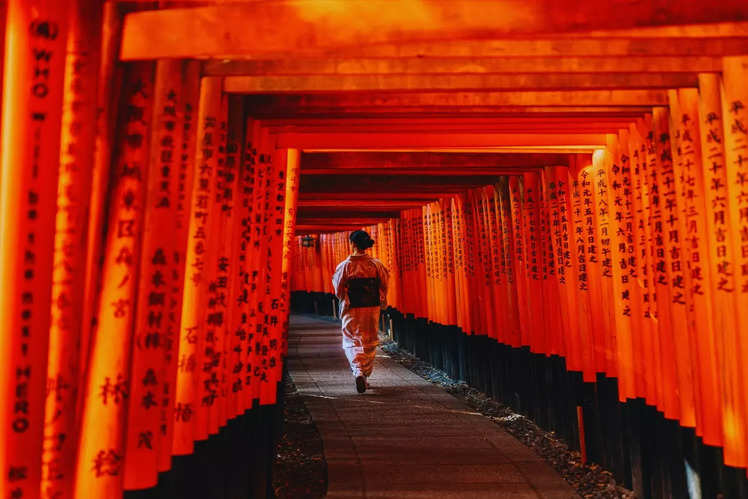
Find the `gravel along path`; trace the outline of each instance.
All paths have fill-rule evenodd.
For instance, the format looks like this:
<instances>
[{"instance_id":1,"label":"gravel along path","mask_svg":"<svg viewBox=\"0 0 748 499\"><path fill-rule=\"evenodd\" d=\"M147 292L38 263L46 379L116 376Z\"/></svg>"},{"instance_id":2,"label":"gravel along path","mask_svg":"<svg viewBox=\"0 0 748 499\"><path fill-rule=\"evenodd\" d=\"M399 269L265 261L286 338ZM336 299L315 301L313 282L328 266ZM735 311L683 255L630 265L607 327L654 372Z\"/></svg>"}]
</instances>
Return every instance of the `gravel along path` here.
<instances>
[{"instance_id":1,"label":"gravel along path","mask_svg":"<svg viewBox=\"0 0 748 499\"><path fill-rule=\"evenodd\" d=\"M327 473L321 437L303 401L290 377L286 372L284 378L285 403L283 414L284 419L282 435L278 443L272 472L275 497L279 499L291 499L302 498L317 499L325 496L327 488Z\"/></svg>"}]
</instances>

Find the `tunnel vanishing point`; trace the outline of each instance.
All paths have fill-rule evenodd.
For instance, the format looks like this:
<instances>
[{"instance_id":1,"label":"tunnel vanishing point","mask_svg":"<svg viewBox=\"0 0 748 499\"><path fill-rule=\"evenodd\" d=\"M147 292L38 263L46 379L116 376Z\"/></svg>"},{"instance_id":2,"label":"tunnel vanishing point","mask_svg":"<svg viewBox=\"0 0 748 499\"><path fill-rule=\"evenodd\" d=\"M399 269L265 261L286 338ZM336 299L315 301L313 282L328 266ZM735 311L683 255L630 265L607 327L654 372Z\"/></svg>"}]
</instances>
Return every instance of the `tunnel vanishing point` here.
<instances>
[{"instance_id":1,"label":"tunnel vanishing point","mask_svg":"<svg viewBox=\"0 0 748 499\"><path fill-rule=\"evenodd\" d=\"M211 470L210 480L241 481L248 495L265 490L284 362L291 297L297 310L334 316L330 274L348 252L347 233L363 227L377 240L372 252L391 269L386 326L407 347L536 419L643 497L738 497L748 493L748 60L748 5L745 1L455 0L197 0L193 1L7 0L0 2L3 53L0 153L0 498L118 498L180 482L184 498L195 480L208 480L190 457L209 452L234 456L233 469Z\"/></svg>"}]
</instances>

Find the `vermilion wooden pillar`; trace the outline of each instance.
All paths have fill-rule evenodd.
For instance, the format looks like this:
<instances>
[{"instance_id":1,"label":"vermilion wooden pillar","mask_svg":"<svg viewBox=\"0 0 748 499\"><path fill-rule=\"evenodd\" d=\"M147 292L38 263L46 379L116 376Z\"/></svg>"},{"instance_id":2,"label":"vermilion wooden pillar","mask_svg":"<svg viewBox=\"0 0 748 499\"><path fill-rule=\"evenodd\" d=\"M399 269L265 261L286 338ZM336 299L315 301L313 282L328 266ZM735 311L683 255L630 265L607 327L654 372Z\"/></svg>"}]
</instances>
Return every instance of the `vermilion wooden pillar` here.
<instances>
[{"instance_id":1,"label":"vermilion wooden pillar","mask_svg":"<svg viewBox=\"0 0 748 499\"><path fill-rule=\"evenodd\" d=\"M300 170L300 151L296 149L287 149L286 154L286 180L283 231L283 249L281 275L281 349L282 360L288 353L288 334L290 306L290 274L301 270L293 267L293 258L295 238L294 239L297 210ZM276 376L280 382L282 374L279 367L276 372Z\"/></svg>"},{"instance_id":2,"label":"vermilion wooden pillar","mask_svg":"<svg viewBox=\"0 0 748 499\"><path fill-rule=\"evenodd\" d=\"M718 364L712 309L713 304L711 268L708 264L707 219L706 187L703 172L700 133L701 124L699 118L699 97L697 89L681 89L677 91L678 109L677 133L679 141L676 169L676 177L681 179L680 194L683 199L684 237L683 249L687 258L687 296L689 301L688 316L691 333L691 347L694 354L696 387L699 391L700 411L697 432L703 438L706 445L722 445L721 411L719 399L719 386L716 375Z\"/></svg>"},{"instance_id":3,"label":"vermilion wooden pillar","mask_svg":"<svg viewBox=\"0 0 748 499\"><path fill-rule=\"evenodd\" d=\"M607 170L611 160L605 150L599 149L593 155L593 165L590 171L593 190L595 229L598 237L601 281L601 298L604 328L603 338L605 365L605 372L610 376L615 377L618 373L618 366L616 357L615 330L615 313L613 287L613 281L611 244L610 208L608 200L608 193L609 183Z\"/></svg>"},{"instance_id":4,"label":"vermilion wooden pillar","mask_svg":"<svg viewBox=\"0 0 748 499\"><path fill-rule=\"evenodd\" d=\"M226 290L228 307L225 323L223 388L225 395L224 413L226 418L232 418L242 412L239 408L239 401L243 385L241 379L242 370L241 355L246 340L247 302L247 251L249 243L249 211L252 193L252 178L253 166L247 162L244 152L246 120L244 114L243 97L230 95L227 136L226 172L228 176L234 175L237 179L230 193L232 199L228 199L229 195L224 196L224 207L232 211L230 232L233 238L231 248L226 252L231 263Z\"/></svg>"},{"instance_id":5,"label":"vermilion wooden pillar","mask_svg":"<svg viewBox=\"0 0 748 499\"><path fill-rule=\"evenodd\" d=\"M499 206L499 213L501 218L504 267L505 278L507 285L506 297L507 303L506 308L508 316L506 320L508 329L507 334L507 343L514 347L519 347L521 343L520 338L519 310L520 304L518 298L518 294L514 269L514 262L516 258L514 254L514 230L512 224L508 179L502 178L497 187Z\"/></svg>"},{"instance_id":6,"label":"vermilion wooden pillar","mask_svg":"<svg viewBox=\"0 0 748 499\"><path fill-rule=\"evenodd\" d=\"M178 163L182 140L183 122L182 97L182 62L178 60L156 62L152 123L149 137L150 147L144 214L144 230L138 277L137 302L135 306L135 325L132 335L132 362L130 370L129 402L124 463L124 488L139 489L155 486L157 482L158 459L161 426L160 409L163 385L173 377L166 367L164 349L169 348L179 338L169 319L171 303L170 284L174 253L182 249L177 247L177 230L174 222L177 217L177 201L173 187L178 181ZM177 364L169 363L169 368L175 368Z\"/></svg>"},{"instance_id":7,"label":"vermilion wooden pillar","mask_svg":"<svg viewBox=\"0 0 748 499\"><path fill-rule=\"evenodd\" d=\"M192 453L194 441L201 435L195 424L200 405L199 390L199 366L202 356L205 314L209 282L207 272L208 244L211 226L212 208L211 204L215 194L221 101L221 81L215 78L203 78L201 81L199 107L196 121L197 133L195 148L195 167L192 191L190 197L190 208L188 244L185 260L186 266L183 290L183 311L181 318L177 364L177 382L173 413L174 423L173 456Z\"/></svg>"},{"instance_id":8,"label":"vermilion wooden pillar","mask_svg":"<svg viewBox=\"0 0 748 499\"><path fill-rule=\"evenodd\" d=\"M118 62L118 52L121 35L122 15L117 4L112 1L104 2L101 23L101 43L97 93L96 133L93 154L93 168L91 181L90 208L87 230L84 294L80 337L80 361L79 386L84 385L86 373L85 368L88 364L89 342L98 304L98 296L101 284L101 260L105 240L102 229L107 215L106 207L117 119L119 114L119 101L123 82L124 66ZM79 396L76 416L80 422L83 409L83 398Z\"/></svg>"},{"instance_id":9,"label":"vermilion wooden pillar","mask_svg":"<svg viewBox=\"0 0 748 499\"><path fill-rule=\"evenodd\" d=\"M288 171L287 150L273 150L272 155L269 183L269 209L265 224L268 241L267 259L265 263L267 270L265 285L265 317L263 330L261 390L260 395L260 403L264 405L277 403L277 383L281 380L282 358L285 348L283 337L285 333L284 328L287 322L284 316L286 312L283 303L283 262L286 244L284 240L286 209L294 206L287 204L286 196L288 187L293 193L299 189L296 175L298 171L297 161L294 161L293 177L289 186Z\"/></svg>"},{"instance_id":10,"label":"vermilion wooden pillar","mask_svg":"<svg viewBox=\"0 0 748 499\"><path fill-rule=\"evenodd\" d=\"M118 497L122 492L123 464L125 449L125 424L130 392L130 359L136 310L136 303L145 202L145 185L148 177L149 149L149 134L152 117L154 64L150 63L134 63L128 68L123 95L123 115L126 119L119 132L117 160L113 164L101 291L98 300L97 325L91 337L83 396L84 400L77 460L75 492L76 497Z\"/></svg>"},{"instance_id":11,"label":"vermilion wooden pillar","mask_svg":"<svg viewBox=\"0 0 748 499\"><path fill-rule=\"evenodd\" d=\"M254 165L254 169L249 229L250 233L250 242L247 259L248 277L249 282L247 338L244 356L245 371L243 400L245 409L251 408L254 400L259 399L260 393L261 355L264 314L264 301L263 303L265 267L262 263L266 256L266 237L264 229L264 223L266 207L266 194L268 190L269 166L269 157L263 150L263 134L258 121L247 119L245 148L248 160Z\"/></svg>"},{"instance_id":12,"label":"vermilion wooden pillar","mask_svg":"<svg viewBox=\"0 0 748 499\"><path fill-rule=\"evenodd\" d=\"M727 186L727 208L729 212L729 241L733 247L732 257L735 285L732 293L735 297L738 326L735 330L724 329L724 360L726 371L723 381L723 423L725 443L725 464L739 466L748 466L748 398L746 391L748 384L748 341L743 333L748 325L748 197L745 193L748 180L748 162L746 152L748 145L748 86L745 79L748 72L748 57L743 56L723 58L724 93L722 99L722 112L724 128L725 163Z\"/></svg>"},{"instance_id":13,"label":"vermilion wooden pillar","mask_svg":"<svg viewBox=\"0 0 748 499\"><path fill-rule=\"evenodd\" d=\"M65 70L59 178L57 196L57 211L54 250L54 264L49 352L48 359L44 441L41 492L43 497L71 498L73 490L77 434L76 427L77 396L79 392L81 332L83 318L86 258L88 249L86 245L96 126L102 12L98 0L79 0L71 4Z\"/></svg>"},{"instance_id":14,"label":"vermilion wooden pillar","mask_svg":"<svg viewBox=\"0 0 748 499\"><path fill-rule=\"evenodd\" d=\"M689 312L693 305L693 297L690 291L689 256L690 250L682 241L687 241L686 199L684 193L686 186L682 167L684 154L680 104L677 97L677 90L669 90L669 122L672 168L672 174L665 177L667 183L663 187L666 203L665 208L667 216L665 221L668 232L667 240L669 247L667 255L670 259L671 285L673 304L678 310L677 320L682 321L674 330L676 346L681 348L683 352L688 352L688 362L684 361L684 366L688 366L690 379L690 389L693 395L693 420L689 426L694 427L697 435L701 436L703 413L698 360L698 352L695 346L695 333L693 324L689 319ZM689 148L693 149L691 137L685 137L691 141ZM693 150L688 155L693 156Z\"/></svg>"},{"instance_id":15,"label":"vermilion wooden pillar","mask_svg":"<svg viewBox=\"0 0 748 499\"><path fill-rule=\"evenodd\" d=\"M580 296L577 302L577 317L587 316L588 326L588 336L583 341L587 343L582 346L586 373L594 372L596 373L605 372L604 322L600 302L602 296L599 247L595 225L595 207L593 201L593 185L590 170L592 163L592 158L582 159L578 157L573 171L570 171L572 184L574 188L572 200L573 204L572 210L574 219L572 254L575 261L575 269L577 273L577 288ZM591 361L591 365L586 363Z\"/></svg>"},{"instance_id":16,"label":"vermilion wooden pillar","mask_svg":"<svg viewBox=\"0 0 748 499\"><path fill-rule=\"evenodd\" d=\"M635 368L643 374L637 378L639 393L651 404L659 407L660 393L657 384L661 378L658 364L660 357L659 342L655 341L657 332L655 300L651 255L649 249L651 242L649 219L648 165L645 144L641 129L635 122L629 126L628 154L630 167L627 176L631 191L629 198L631 214L630 248L629 253L631 257L629 273L632 280L632 298L637 301L634 308L635 322L640 325L632 330L632 346Z\"/></svg>"},{"instance_id":17,"label":"vermilion wooden pillar","mask_svg":"<svg viewBox=\"0 0 748 499\"><path fill-rule=\"evenodd\" d=\"M527 256L525 263L525 269L528 285L528 295L531 305L528 327L529 337L528 343L532 352L541 353L546 351L547 341L547 325L542 322L542 314L538 313L542 306L542 294L543 280L541 270L541 236L540 229L541 191L540 175L536 173L526 173L522 175L523 196L523 228L525 235L525 252Z\"/></svg>"},{"instance_id":18,"label":"vermilion wooden pillar","mask_svg":"<svg viewBox=\"0 0 748 499\"><path fill-rule=\"evenodd\" d=\"M50 308L58 167L60 160L60 133L67 30L69 10L64 3L44 0L10 0L7 4L2 113L2 137L0 141L0 226L3 235L0 242L0 366L0 465L0 496L39 497L42 466L42 446Z\"/></svg>"},{"instance_id":19,"label":"vermilion wooden pillar","mask_svg":"<svg viewBox=\"0 0 748 499\"><path fill-rule=\"evenodd\" d=\"M696 423L696 401L694 397L693 365L687 322L686 302L683 263L680 259L681 249L681 221L674 175L673 158L671 143L671 135L665 108L656 108L653 113L653 128L655 136L660 138L657 142L657 189L662 223L659 228L662 239L662 252L657 254L656 264L665 271L658 277L666 289L662 295L670 298L668 302L662 303L658 302L658 310L665 307L670 307L671 324L666 333L670 337L667 341L674 355L678 387L680 411L678 416L683 426L694 428Z\"/></svg>"},{"instance_id":20,"label":"vermilion wooden pillar","mask_svg":"<svg viewBox=\"0 0 748 499\"><path fill-rule=\"evenodd\" d=\"M204 330L203 346L200 350L198 369L199 374L198 389L199 405L196 422L196 440L203 440L216 433L221 425L221 408L225 399L222 387L222 369L226 321L229 302L228 289L229 272L232 266L229 258L232 242L233 195L237 177L229 173L226 167L226 148L228 132L228 96L222 93L220 101L220 108L213 135L216 174L215 179L214 195L209 201L210 218L205 258L207 285L207 301L202 322Z\"/></svg>"},{"instance_id":21,"label":"vermilion wooden pillar","mask_svg":"<svg viewBox=\"0 0 748 499\"><path fill-rule=\"evenodd\" d=\"M197 116L200 90L200 66L198 61L185 61L182 68L182 86L177 104L182 108L176 113L180 119L176 124L182 128L177 135L181 138L175 165L174 182L170 182L171 198L175 203L175 238L173 252L169 259L171 272L167 318L168 322L166 342L161 350L163 355L162 374L159 405L158 458L158 472L170 469L175 421L175 395L177 388L177 375L179 368L179 346L184 293L185 276L187 272L186 261L193 187L196 165Z\"/></svg>"},{"instance_id":22,"label":"vermilion wooden pillar","mask_svg":"<svg viewBox=\"0 0 748 499\"><path fill-rule=\"evenodd\" d=\"M621 401L631 398L636 398L636 374L632 350L632 316L637 312L631 291L632 285L629 270L629 234L631 230L630 211L630 187L627 180L627 173L630 166L628 155L628 134L617 137L611 136L607 147L610 158L607 194L607 204L609 208L609 229L611 269L613 278L615 313L615 344L614 351L618 364L619 397Z\"/></svg>"},{"instance_id":23,"label":"vermilion wooden pillar","mask_svg":"<svg viewBox=\"0 0 748 499\"><path fill-rule=\"evenodd\" d=\"M665 200L660 191L659 178L662 174L661 165L663 154L667 155L667 136L657 135L665 132L655 127L654 116L660 118L663 114L663 110L656 110L654 115L650 115L642 126L645 139L647 170L646 178L648 198L649 235L650 239L649 250L651 261L652 289L655 299L652 307L656 311L657 327L652 331L656 336L656 341L660 356L658 361L661 378L659 385L662 395L660 406L667 418L676 419L680 416L679 382L672 325L672 303L667 266L665 259L666 243L666 234L664 230L664 210Z\"/></svg>"},{"instance_id":24,"label":"vermilion wooden pillar","mask_svg":"<svg viewBox=\"0 0 748 499\"><path fill-rule=\"evenodd\" d=\"M521 177L517 176L509 176L509 198L511 218L513 230L513 243L512 250L514 255L513 264L519 312L518 312L520 331L520 345L529 345L530 339L530 315L532 306L529 296L529 286L526 269L527 254L522 212L524 208Z\"/></svg>"},{"instance_id":25,"label":"vermilion wooden pillar","mask_svg":"<svg viewBox=\"0 0 748 499\"><path fill-rule=\"evenodd\" d=\"M735 337L738 325L735 296L735 273L734 248L729 236L731 224L730 213L728 206L728 189L725 157L723 120L721 94L722 78L717 74L699 74L699 101L698 122L700 134L701 166L705 188L706 253L711 274L710 288L712 300L713 340L716 363L713 369L715 395L719 406L714 408L712 416L719 420L719 436L724 446L724 410L730 407L724 403L731 400L734 395L728 392L729 381L736 373L735 366L725 362L727 341Z\"/></svg>"},{"instance_id":26,"label":"vermilion wooden pillar","mask_svg":"<svg viewBox=\"0 0 748 499\"><path fill-rule=\"evenodd\" d=\"M570 160L571 165L566 172L565 181L569 186L569 190L568 239L569 261L565 263L570 267L571 283L574 289L574 307L570 316L578 324L579 338L579 352L583 375L585 381L594 382L596 374L594 344L592 322L593 313L590 298L590 271L595 262L589 262L587 228L585 224L585 208L591 211L591 206L585 207L585 198L584 191L591 186L578 176L583 169L591 164L588 158L581 159L581 155Z\"/></svg>"},{"instance_id":27,"label":"vermilion wooden pillar","mask_svg":"<svg viewBox=\"0 0 748 499\"><path fill-rule=\"evenodd\" d=\"M549 255L555 262L557 291L555 296L557 305L561 316L549 324L557 324L548 344L554 348L548 352L566 356L567 369L583 372L582 338L586 338L586 330L583 317L577 318L577 274L573 260L580 258L575 250L575 220L573 214L577 207L572 207L572 197L574 193L570 185L568 167L551 167L544 170L544 195L547 199L546 203L551 219L552 249L554 254ZM552 300L552 296L546 296L548 301Z\"/></svg>"}]
</instances>

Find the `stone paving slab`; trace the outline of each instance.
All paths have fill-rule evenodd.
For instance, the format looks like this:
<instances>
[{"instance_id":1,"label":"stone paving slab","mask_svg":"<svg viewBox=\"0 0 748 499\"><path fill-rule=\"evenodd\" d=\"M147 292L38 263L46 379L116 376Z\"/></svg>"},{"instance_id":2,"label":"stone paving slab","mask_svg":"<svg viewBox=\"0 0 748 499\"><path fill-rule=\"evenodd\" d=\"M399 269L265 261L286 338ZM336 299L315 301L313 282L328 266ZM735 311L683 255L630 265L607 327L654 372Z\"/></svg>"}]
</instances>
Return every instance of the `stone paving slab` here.
<instances>
[{"instance_id":1,"label":"stone paving slab","mask_svg":"<svg viewBox=\"0 0 748 499\"><path fill-rule=\"evenodd\" d=\"M572 488L541 458L495 424L437 386L428 382L379 352L370 381L373 387L363 394L358 394L341 346L341 333L335 323L294 315L290 324L288 369L321 435L328 468L328 498L529 498L565 499L578 497Z\"/></svg>"}]
</instances>

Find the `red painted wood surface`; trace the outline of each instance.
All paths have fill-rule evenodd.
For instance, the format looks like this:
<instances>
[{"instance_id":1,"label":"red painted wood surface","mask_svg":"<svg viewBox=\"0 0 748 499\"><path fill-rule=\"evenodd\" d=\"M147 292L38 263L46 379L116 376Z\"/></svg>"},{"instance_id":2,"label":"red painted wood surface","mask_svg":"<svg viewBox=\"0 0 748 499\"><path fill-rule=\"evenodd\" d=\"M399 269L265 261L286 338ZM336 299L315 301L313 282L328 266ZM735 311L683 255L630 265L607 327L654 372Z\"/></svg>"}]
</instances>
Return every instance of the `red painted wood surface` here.
<instances>
[{"instance_id":1,"label":"red painted wood surface","mask_svg":"<svg viewBox=\"0 0 748 499\"><path fill-rule=\"evenodd\" d=\"M453 19L445 14L485 9L478 1L413 2L414 8L432 8L434 23L419 31L417 17L392 16L386 8L372 25L356 21L333 30L297 17L302 2L293 2L271 16L266 5L205 5L190 11L123 2L64 2L11 0L2 4L3 50L2 138L0 142L0 303L3 330L0 355L0 494L11 497L121 497L123 491L153 487L176 455L185 455L256 404L275 404L286 350L291 290L331 292L332 270L349 253L348 232L363 227L378 241L372 251L392 272L387 302L400 311L543 355L564 357L567 367L592 383L599 374L617 378L621 401L639 397L714 446L722 446L726 465L748 468L748 343L742 333L748 324L747 63L746 55L745 8L739 1L715 7L698 1L653 15L650 6L621 12L618 31L592 1L574 14L529 10L527 22L518 24L497 16ZM341 10L305 12L326 23L387 2L334 2ZM249 25L275 28L277 19L291 20L284 30L247 31L246 22L216 17L219 12L258 12ZM163 58L155 62L120 62L120 47L126 57L222 55L209 61ZM476 37L481 25L506 38ZM157 20L161 31L132 38ZM215 34L194 31L195 21L216 28ZM640 28L680 19L694 24ZM573 28L585 27L585 33L556 33ZM221 33L235 35L230 48Z\"/></svg>"}]
</instances>

